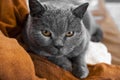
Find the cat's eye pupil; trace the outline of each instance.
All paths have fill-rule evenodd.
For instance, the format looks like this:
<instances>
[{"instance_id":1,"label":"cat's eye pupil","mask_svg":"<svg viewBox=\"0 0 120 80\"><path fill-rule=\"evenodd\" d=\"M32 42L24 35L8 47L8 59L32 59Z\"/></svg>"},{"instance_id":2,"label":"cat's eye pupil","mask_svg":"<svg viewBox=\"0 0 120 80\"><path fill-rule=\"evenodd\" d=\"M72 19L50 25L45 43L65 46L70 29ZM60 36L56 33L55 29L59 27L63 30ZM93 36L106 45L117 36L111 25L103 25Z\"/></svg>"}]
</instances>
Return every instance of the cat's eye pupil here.
<instances>
[{"instance_id":1,"label":"cat's eye pupil","mask_svg":"<svg viewBox=\"0 0 120 80\"><path fill-rule=\"evenodd\" d=\"M68 34L72 34L72 32L68 32Z\"/></svg>"},{"instance_id":2,"label":"cat's eye pupil","mask_svg":"<svg viewBox=\"0 0 120 80\"><path fill-rule=\"evenodd\" d=\"M70 31L72 32L68 32L66 35L66 37L72 37L74 34L74 32Z\"/></svg>"},{"instance_id":3,"label":"cat's eye pupil","mask_svg":"<svg viewBox=\"0 0 120 80\"><path fill-rule=\"evenodd\" d=\"M51 35L50 31L44 30L43 29L42 34L45 36L50 37Z\"/></svg>"}]
</instances>

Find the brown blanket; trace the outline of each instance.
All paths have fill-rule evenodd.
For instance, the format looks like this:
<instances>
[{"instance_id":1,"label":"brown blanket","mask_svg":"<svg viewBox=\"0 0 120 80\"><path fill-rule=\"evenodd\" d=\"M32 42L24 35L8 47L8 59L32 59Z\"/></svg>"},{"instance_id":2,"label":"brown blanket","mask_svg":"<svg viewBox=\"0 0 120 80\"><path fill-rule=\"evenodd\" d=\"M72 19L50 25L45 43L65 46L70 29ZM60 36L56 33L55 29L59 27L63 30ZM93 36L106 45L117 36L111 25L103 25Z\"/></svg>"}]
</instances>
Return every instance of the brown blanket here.
<instances>
[{"instance_id":1,"label":"brown blanket","mask_svg":"<svg viewBox=\"0 0 120 80\"><path fill-rule=\"evenodd\" d=\"M19 44L20 42L21 44L20 38L20 34L23 27L23 25L22 25L25 18L28 13L27 8L25 2L25 0L0 0L0 43L0 80L45 80L40 78L42 78L42 77L47 79L48 80L80 80L76 78L71 74L71 73L64 70L55 65L48 61L44 58L31 53L28 54ZM116 26L107 12L104 8L104 7L98 11L94 12L95 13L93 14L98 16L98 12L103 16L104 14L104 16L103 20L97 22L101 25L104 32L104 37L103 41L107 46L109 50L112 54L114 56L113 59L113 63L116 64L120 64L120 59L119 61L120 55L119 56L120 42L120 32L116 29L115 25ZM83 80L120 80L120 75L119 77L120 71L120 66L118 65L110 65L102 63L100 64L92 65L88 65L90 72L89 76L85 79ZM101 2L103 1L101 0L100 0ZM102 10L104 11L100 11L100 10ZM19 43L17 41L18 39ZM12 38L9 37L14 37Z\"/></svg>"}]
</instances>

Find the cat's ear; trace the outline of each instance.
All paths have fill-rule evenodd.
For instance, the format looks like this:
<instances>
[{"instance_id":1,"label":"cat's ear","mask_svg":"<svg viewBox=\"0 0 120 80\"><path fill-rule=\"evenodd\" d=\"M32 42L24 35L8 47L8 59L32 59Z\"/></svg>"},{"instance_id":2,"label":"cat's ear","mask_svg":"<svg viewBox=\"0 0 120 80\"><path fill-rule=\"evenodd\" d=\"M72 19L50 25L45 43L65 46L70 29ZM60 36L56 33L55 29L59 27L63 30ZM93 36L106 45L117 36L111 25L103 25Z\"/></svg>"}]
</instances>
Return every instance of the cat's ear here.
<instances>
[{"instance_id":1,"label":"cat's ear","mask_svg":"<svg viewBox=\"0 0 120 80\"><path fill-rule=\"evenodd\" d=\"M73 15L75 15L75 16L80 18L81 19L82 19L88 7L89 3L85 3L76 8L72 11Z\"/></svg>"},{"instance_id":2,"label":"cat's ear","mask_svg":"<svg viewBox=\"0 0 120 80\"><path fill-rule=\"evenodd\" d=\"M45 12L45 8L42 6L38 0L29 0L30 13L31 16L34 17L40 15L41 15Z\"/></svg>"}]
</instances>

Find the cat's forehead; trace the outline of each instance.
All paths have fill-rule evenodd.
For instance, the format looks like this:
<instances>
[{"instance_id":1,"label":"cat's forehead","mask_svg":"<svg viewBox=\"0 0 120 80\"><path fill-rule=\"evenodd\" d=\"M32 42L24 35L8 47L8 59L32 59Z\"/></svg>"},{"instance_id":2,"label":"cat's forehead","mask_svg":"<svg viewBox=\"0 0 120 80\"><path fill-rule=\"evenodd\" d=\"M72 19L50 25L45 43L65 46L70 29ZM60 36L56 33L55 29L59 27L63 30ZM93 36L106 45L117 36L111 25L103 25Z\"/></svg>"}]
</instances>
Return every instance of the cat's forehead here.
<instances>
[{"instance_id":1,"label":"cat's forehead","mask_svg":"<svg viewBox=\"0 0 120 80\"><path fill-rule=\"evenodd\" d=\"M72 20L75 16L72 15L72 13L69 9L65 10L59 9L52 9L45 11L45 12L42 17L43 19L48 20L54 20L61 21L64 20L62 21L67 20Z\"/></svg>"},{"instance_id":2,"label":"cat's forehead","mask_svg":"<svg viewBox=\"0 0 120 80\"><path fill-rule=\"evenodd\" d=\"M56 9L54 10L50 10L46 11L43 15L45 19L50 20L64 21L67 20L70 22L74 20L75 20L76 17L73 15L70 9L64 10L60 9Z\"/></svg>"},{"instance_id":3,"label":"cat's forehead","mask_svg":"<svg viewBox=\"0 0 120 80\"><path fill-rule=\"evenodd\" d=\"M79 29L80 27L80 19L75 17L75 16L71 14L73 13L69 10L63 10L58 9L54 10L49 10L44 13L40 18L40 23L45 26L42 28L47 28L53 31L53 32L61 34L69 30L77 30L77 31L81 29Z\"/></svg>"}]
</instances>

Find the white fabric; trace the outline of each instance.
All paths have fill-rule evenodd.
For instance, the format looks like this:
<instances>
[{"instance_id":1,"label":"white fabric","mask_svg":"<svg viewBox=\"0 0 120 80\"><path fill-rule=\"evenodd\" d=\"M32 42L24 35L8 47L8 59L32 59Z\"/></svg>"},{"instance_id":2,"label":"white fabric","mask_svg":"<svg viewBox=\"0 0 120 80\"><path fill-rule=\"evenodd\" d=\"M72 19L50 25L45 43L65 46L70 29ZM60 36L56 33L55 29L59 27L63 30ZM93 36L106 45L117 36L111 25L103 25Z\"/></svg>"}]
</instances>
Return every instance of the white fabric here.
<instances>
[{"instance_id":1,"label":"white fabric","mask_svg":"<svg viewBox=\"0 0 120 80\"><path fill-rule=\"evenodd\" d=\"M90 42L88 49L86 53L88 53L86 55L86 59L85 57L87 64L91 64L104 63L111 64L111 55L108 51L105 45L102 43Z\"/></svg>"}]
</instances>

